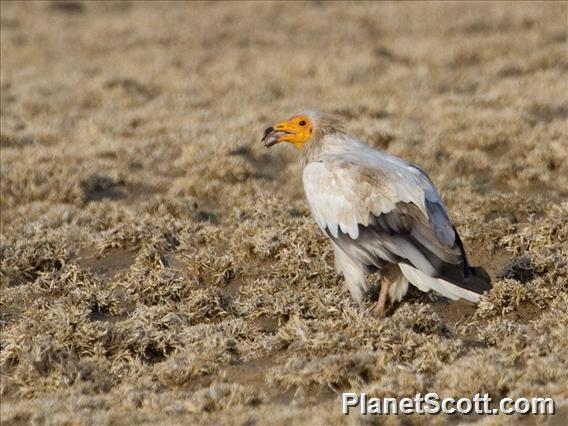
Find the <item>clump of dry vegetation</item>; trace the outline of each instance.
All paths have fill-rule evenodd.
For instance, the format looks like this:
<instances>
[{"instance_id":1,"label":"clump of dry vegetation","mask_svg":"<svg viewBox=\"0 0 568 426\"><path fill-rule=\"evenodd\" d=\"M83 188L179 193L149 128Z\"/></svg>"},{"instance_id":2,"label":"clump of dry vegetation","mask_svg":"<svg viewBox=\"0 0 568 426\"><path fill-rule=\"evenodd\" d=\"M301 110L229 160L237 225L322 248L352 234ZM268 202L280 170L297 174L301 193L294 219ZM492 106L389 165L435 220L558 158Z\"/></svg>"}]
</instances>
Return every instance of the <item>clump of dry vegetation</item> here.
<instances>
[{"instance_id":1,"label":"clump of dry vegetation","mask_svg":"<svg viewBox=\"0 0 568 426\"><path fill-rule=\"evenodd\" d=\"M245 3L152 5L147 2L1 2L1 123L0 348L2 422L8 424L224 424L344 424L355 420L340 415L338 392L351 391L393 397L428 391L456 397L489 392L493 398L545 396L556 398L559 419L568 416L567 372L568 368L568 162L567 5L563 3L484 4ZM308 106L342 114L348 130L379 148L421 164L441 190L474 264L483 264L494 278L494 288L477 307L414 291L382 321L371 317L368 306L356 307L334 273L331 249L309 216L303 196L295 151L283 147L267 152L258 141L264 126ZM447 422L448 418L361 419L397 423ZM518 418L498 418L498 423L517 422Z\"/></svg>"}]
</instances>

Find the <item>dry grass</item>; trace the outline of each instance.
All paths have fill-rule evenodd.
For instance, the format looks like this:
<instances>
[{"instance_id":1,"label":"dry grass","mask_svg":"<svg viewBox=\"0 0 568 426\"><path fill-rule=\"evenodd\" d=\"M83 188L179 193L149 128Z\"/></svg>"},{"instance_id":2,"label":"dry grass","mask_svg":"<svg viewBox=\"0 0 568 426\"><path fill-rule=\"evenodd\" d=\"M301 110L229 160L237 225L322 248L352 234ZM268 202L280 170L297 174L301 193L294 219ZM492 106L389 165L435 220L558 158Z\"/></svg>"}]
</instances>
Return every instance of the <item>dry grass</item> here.
<instances>
[{"instance_id":1,"label":"dry grass","mask_svg":"<svg viewBox=\"0 0 568 426\"><path fill-rule=\"evenodd\" d=\"M186 4L1 2L1 292L0 303L2 424L267 424L350 424L360 420L340 416L337 391L366 391L377 396L407 396L428 390L453 397L488 391L495 399L506 396L551 396L557 399L560 421L568 415L567 373L568 369L568 108L567 3L432 4L252 3ZM483 264L496 277L494 290L476 307L414 292L383 321L370 317L369 306L356 307L333 273L331 249L307 213L295 151L281 147L267 152L258 141L264 126L308 106L343 114L348 130L379 148L420 163L438 185L474 262ZM389 424L446 423L448 418L381 418ZM484 422L515 423L517 418L492 418Z\"/></svg>"}]
</instances>

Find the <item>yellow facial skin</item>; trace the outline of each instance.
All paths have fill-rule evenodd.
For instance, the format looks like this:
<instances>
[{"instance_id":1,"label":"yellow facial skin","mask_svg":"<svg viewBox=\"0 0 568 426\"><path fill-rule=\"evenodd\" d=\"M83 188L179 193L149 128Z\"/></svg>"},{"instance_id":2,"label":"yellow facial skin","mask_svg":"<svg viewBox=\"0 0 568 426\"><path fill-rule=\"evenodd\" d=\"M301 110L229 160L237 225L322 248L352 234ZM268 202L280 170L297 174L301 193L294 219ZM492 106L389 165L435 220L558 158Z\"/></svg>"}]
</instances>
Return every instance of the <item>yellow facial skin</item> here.
<instances>
[{"instance_id":1,"label":"yellow facial skin","mask_svg":"<svg viewBox=\"0 0 568 426\"><path fill-rule=\"evenodd\" d=\"M307 117L302 115L292 117L288 120L275 125L266 129L265 134L262 140L265 144L268 147L281 142L290 142L297 148L301 150L306 142L312 137L313 127L311 120Z\"/></svg>"}]
</instances>

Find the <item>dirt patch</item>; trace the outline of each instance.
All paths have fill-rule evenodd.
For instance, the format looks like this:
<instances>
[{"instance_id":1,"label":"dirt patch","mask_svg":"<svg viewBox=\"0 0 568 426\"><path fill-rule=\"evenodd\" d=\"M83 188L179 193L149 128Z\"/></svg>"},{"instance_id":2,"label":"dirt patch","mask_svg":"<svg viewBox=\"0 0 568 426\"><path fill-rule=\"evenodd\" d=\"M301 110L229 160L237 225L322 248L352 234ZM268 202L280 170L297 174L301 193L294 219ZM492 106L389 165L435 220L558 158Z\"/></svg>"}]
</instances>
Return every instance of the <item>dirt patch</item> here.
<instances>
[{"instance_id":1,"label":"dirt patch","mask_svg":"<svg viewBox=\"0 0 568 426\"><path fill-rule=\"evenodd\" d=\"M98 253L92 249L85 249L79 252L75 261L80 267L106 280L111 279L118 273L127 271L134 264L137 254L137 250L126 250L122 248L111 248L102 253Z\"/></svg>"}]
</instances>

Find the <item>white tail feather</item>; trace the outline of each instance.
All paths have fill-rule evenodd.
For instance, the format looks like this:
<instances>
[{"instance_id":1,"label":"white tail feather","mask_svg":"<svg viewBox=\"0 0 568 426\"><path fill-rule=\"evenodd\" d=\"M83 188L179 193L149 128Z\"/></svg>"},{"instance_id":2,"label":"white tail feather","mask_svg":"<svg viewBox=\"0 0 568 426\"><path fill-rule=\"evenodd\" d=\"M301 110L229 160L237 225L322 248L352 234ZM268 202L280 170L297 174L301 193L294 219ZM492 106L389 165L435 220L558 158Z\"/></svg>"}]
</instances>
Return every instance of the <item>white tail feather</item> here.
<instances>
[{"instance_id":1,"label":"white tail feather","mask_svg":"<svg viewBox=\"0 0 568 426\"><path fill-rule=\"evenodd\" d=\"M480 299L481 295L472 291L460 287L447 281L440 279L431 277L411 266L404 264L399 264L400 269L406 278L414 285L422 291L427 292L433 290L446 297L453 300L464 299L474 303L478 303Z\"/></svg>"}]
</instances>

